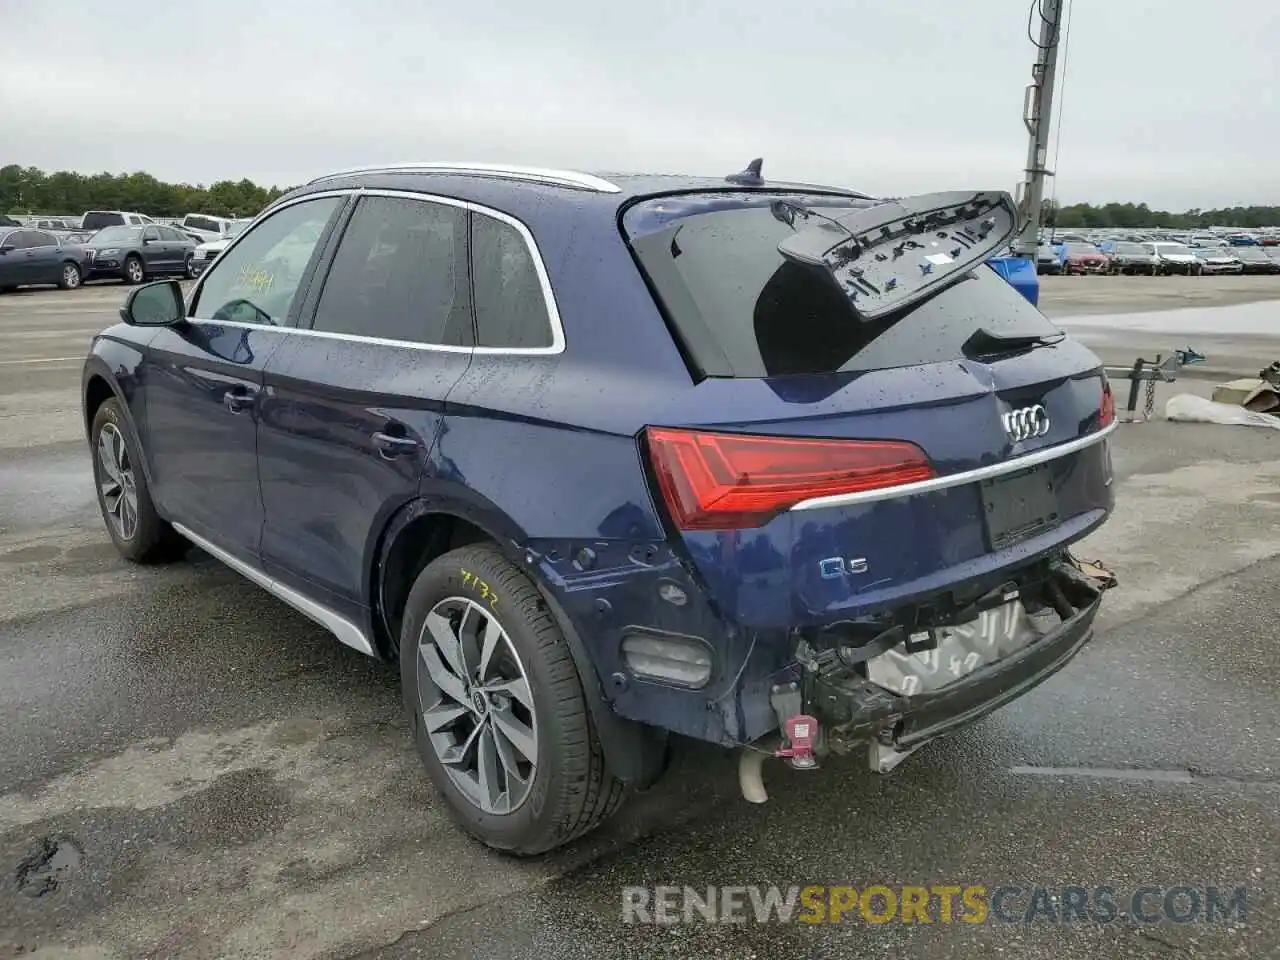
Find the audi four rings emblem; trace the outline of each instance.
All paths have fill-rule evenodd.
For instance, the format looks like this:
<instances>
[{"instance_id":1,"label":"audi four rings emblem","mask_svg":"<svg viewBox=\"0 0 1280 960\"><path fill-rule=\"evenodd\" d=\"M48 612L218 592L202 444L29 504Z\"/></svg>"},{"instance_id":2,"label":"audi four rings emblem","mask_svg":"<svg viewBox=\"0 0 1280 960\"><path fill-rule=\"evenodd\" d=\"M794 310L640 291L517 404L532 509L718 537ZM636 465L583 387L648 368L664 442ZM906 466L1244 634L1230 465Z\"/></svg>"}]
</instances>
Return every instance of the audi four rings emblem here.
<instances>
[{"instance_id":1,"label":"audi four rings emblem","mask_svg":"<svg viewBox=\"0 0 1280 960\"><path fill-rule=\"evenodd\" d=\"M1050 430L1050 419L1044 407L1039 404L1007 412L1002 415L1004 429L1014 443L1045 436Z\"/></svg>"}]
</instances>

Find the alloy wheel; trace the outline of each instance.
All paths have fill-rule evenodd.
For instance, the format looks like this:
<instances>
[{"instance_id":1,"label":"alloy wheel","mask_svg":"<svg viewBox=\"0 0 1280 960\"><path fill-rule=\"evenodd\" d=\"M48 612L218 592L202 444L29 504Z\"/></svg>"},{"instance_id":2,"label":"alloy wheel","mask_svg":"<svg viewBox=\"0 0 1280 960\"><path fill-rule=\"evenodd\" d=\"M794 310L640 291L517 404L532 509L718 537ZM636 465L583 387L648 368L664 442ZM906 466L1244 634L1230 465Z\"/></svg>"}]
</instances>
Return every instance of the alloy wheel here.
<instances>
[{"instance_id":1,"label":"alloy wheel","mask_svg":"<svg viewBox=\"0 0 1280 960\"><path fill-rule=\"evenodd\" d=\"M137 531L138 521L138 504L135 475L124 438L115 424L108 422L103 425L98 435L97 452L99 467L98 481L101 499L109 520L122 540L131 540Z\"/></svg>"},{"instance_id":2,"label":"alloy wheel","mask_svg":"<svg viewBox=\"0 0 1280 960\"><path fill-rule=\"evenodd\" d=\"M74 265L66 264L63 269L63 278L64 286L70 289L78 287L80 283L80 272Z\"/></svg>"},{"instance_id":3,"label":"alloy wheel","mask_svg":"<svg viewBox=\"0 0 1280 960\"><path fill-rule=\"evenodd\" d=\"M468 800L486 814L509 815L526 800L537 768L537 726L529 678L507 633L493 611L465 597L449 597L436 604L426 618L418 645L417 693L419 715L431 746L451 781Z\"/></svg>"},{"instance_id":4,"label":"alloy wheel","mask_svg":"<svg viewBox=\"0 0 1280 960\"><path fill-rule=\"evenodd\" d=\"M141 282L144 277L144 272L141 262L134 260L130 260L127 264L127 271L130 280L135 283Z\"/></svg>"}]
</instances>

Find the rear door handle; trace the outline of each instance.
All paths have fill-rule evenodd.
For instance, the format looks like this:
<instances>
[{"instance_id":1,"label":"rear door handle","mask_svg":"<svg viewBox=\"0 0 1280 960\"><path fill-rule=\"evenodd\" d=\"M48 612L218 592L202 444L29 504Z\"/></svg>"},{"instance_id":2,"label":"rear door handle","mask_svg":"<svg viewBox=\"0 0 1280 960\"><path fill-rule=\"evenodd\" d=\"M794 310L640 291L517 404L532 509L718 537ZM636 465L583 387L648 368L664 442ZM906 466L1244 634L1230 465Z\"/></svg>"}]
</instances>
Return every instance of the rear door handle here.
<instances>
[{"instance_id":1,"label":"rear door handle","mask_svg":"<svg viewBox=\"0 0 1280 960\"><path fill-rule=\"evenodd\" d=\"M411 437L381 432L376 432L371 436L383 459L392 460L415 452L421 445L417 440Z\"/></svg>"},{"instance_id":2,"label":"rear door handle","mask_svg":"<svg viewBox=\"0 0 1280 960\"><path fill-rule=\"evenodd\" d=\"M234 414L238 414L252 406L256 394L244 387L235 387L223 393L223 401L228 411Z\"/></svg>"}]
</instances>

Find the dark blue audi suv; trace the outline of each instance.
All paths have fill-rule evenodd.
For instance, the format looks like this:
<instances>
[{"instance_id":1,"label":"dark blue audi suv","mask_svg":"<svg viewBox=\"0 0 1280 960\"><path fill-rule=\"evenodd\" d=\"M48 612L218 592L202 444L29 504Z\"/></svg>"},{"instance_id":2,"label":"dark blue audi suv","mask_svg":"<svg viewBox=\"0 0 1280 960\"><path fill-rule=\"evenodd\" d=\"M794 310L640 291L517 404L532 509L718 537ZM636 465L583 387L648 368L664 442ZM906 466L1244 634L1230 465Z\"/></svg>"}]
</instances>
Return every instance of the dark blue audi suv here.
<instances>
[{"instance_id":1,"label":"dark blue audi suv","mask_svg":"<svg viewBox=\"0 0 1280 960\"><path fill-rule=\"evenodd\" d=\"M1067 663L1088 639L1105 584L1068 547L1104 523L1114 505L1108 436L1116 425L1113 395L1096 356L1061 332L985 264L1018 227L1008 193L972 191L881 201L843 189L765 180L757 162L726 178L620 175L439 163L374 167L322 177L280 198L225 248L186 297L175 280L132 291L116 324L95 338L83 372L84 414L106 530L129 561L159 563L197 545L364 653L399 665L405 706L427 771L465 829L496 849L533 855L578 837L663 773L673 733L740 748L746 799L765 800L759 762L774 755L801 769L855 749L884 773L920 746L1018 697Z\"/></svg>"}]
</instances>

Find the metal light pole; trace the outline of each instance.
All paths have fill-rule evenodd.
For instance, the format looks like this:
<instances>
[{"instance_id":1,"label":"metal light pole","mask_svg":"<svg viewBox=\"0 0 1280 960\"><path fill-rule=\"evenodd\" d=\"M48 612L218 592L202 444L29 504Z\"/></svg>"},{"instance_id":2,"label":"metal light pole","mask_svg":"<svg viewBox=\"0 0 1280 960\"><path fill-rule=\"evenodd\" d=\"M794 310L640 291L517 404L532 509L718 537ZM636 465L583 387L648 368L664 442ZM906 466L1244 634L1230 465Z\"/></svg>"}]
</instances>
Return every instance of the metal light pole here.
<instances>
[{"instance_id":1,"label":"metal light pole","mask_svg":"<svg viewBox=\"0 0 1280 960\"><path fill-rule=\"evenodd\" d=\"M1041 18L1037 60L1032 69L1033 82L1026 87L1024 98L1024 123L1029 134L1029 145L1024 181L1019 186L1018 201L1024 224L1014 244L1015 254L1025 257L1034 257L1037 249L1037 236L1040 224L1045 178L1055 174L1046 165L1051 125L1050 121L1062 17L1067 0L1032 0L1039 10Z\"/></svg>"}]
</instances>

